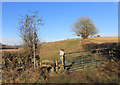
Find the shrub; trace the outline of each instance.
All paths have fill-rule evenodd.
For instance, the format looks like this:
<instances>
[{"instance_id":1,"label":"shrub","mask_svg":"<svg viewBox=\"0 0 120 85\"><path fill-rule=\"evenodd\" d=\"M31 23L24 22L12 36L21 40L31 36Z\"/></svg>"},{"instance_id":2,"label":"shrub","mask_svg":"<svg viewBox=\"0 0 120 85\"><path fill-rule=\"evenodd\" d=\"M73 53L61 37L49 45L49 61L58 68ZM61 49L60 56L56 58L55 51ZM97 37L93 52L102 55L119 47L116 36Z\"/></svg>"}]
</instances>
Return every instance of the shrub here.
<instances>
[{"instance_id":1,"label":"shrub","mask_svg":"<svg viewBox=\"0 0 120 85\"><path fill-rule=\"evenodd\" d=\"M97 37L100 37L100 35L97 35Z\"/></svg>"}]
</instances>

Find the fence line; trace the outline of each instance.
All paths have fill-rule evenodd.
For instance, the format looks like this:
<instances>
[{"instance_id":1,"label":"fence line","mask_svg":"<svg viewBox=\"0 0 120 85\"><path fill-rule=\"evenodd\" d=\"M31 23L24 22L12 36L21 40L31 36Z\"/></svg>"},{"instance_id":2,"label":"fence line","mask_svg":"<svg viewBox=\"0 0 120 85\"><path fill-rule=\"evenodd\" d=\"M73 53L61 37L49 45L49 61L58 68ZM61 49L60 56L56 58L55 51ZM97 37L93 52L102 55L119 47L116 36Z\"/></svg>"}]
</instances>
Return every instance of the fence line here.
<instances>
[{"instance_id":1,"label":"fence line","mask_svg":"<svg viewBox=\"0 0 120 85\"><path fill-rule=\"evenodd\" d=\"M90 58L90 56L84 55L82 53L82 58L81 56L80 60L76 61L76 63L72 65L75 65L70 68L77 69L75 71L79 69L80 69L80 70L85 68L88 67L96 67L96 68L104 63L105 60L98 58L100 59L96 58L98 59L94 58ZM51 71L58 72L61 70L65 70L67 67L66 68L67 65L63 64L66 62L64 61L68 61L63 59L63 57L65 57L65 55L69 54L83 52L87 52L85 51L78 51L79 52L64 53L66 54L62 55L61 62L62 60L61 64L59 60L59 63L58 60L56 60L52 63L53 62L49 63L47 61L46 65L42 65L46 63L45 62L41 62L40 67L45 66L47 67L47 64L49 68L51 65Z\"/></svg>"},{"instance_id":2,"label":"fence line","mask_svg":"<svg viewBox=\"0 0 120 85\"><path fill-rule=\"evenodd\" d=\"M79 61L76 61L76 63L72 65L75 65L70 68L73 69L71 68L79 70L77 69L83 69L87 67L89 67L93 68L93 67L97 68L97 67L102 65L103 64L105 60L100 58L93 58L91 57L90 59L90 56L83 54L82 55ZM64 53L62 49L63 54L62 52L63 55L59 55L61 56L61 62L62 60L61 64L60 62L57 61L59 60L55 60L55 62L51 63L47 64L49 63L46 63L46 67L47 65L50 66L49 64L51 64L52 68L52 71L58 72L60 70L64 70L68 67L65 66L65 61L66 61L68 60L64 60L64 57L68 54L77 53L81 53L86 52L88 51L81 51L68 53ZM106 53L108 58L110 55L110 50L107 48L101 48L97 49L93 49L90 51L97 51L94 53L98 55L99 53L99 55L102 54L103 51L106 50L108 51ZM41 66L40 66L41 68L43 63L41 61Z\"/></svg>"},{"instance_id":3,"label":"fence line","mask_svg":"<svg viewBox=\"0 0 120 85\"><path fill-rule=\"evenodd\" d=\"M65 58L66 55L69 54L75 53L79 53L88 52L86 51L81 51L68 53L64 53L64 50L60 51L62 52L60 55L60 61L56 60L52 61L47 60L43 61L40 57L40 61L39 59L37 63L36 61L36 67L38 68L47 67L45 68L51 67L52 69L52 71L56 72L63 71L67 68L67 64L66 66L65 63L67 60ZM79 59L81 60L77 61L76 62L76 63L72 65L74 65L78 64L78 67L82 69L85 67L93 67L91 66L96 67L97 67L105 62L103 61L105 60L99 59L95 59L91 57L89 57L93 54L91 54L85 55L87 54L82 54L80 58ZM101 49L102 51L107 50L106 54L108 58L109 57L112 56L111 53L110 49L106 48L102 48L98 49L93 49L90 51L95 51L95 54L102 54ZM12 65L11 61L8 59L7 58L8 61L6 62L8 62ZM115 57L112 57L110 58L117 62L114 58ZM89 55L91 55L89 56L87 55ZM75 57L74 59L76 59Z\"/></svg>"}]
</instances>

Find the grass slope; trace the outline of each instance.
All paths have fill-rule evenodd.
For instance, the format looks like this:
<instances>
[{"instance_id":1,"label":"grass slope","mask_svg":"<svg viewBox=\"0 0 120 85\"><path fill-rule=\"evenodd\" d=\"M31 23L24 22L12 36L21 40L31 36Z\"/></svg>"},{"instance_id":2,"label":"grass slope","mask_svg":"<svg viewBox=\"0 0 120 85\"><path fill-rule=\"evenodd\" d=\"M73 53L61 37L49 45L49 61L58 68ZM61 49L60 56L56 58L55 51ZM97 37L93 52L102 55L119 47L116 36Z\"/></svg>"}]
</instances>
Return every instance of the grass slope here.
<instances>
[{"instance_id":1,"label":"grass slope","mask_svg":"<svg viewBox=\"0 0 120 85\"><path fill-rule=\"evenodd\" d=\"M18 82L24 83L26 82L39 83L43 82L44 83L117 83L118 81L118 72L119 72L117 68L118 67L118 63L115 63L113 60L111 63L107 62L102 66L97 69L95 68L86 68L78 72L73 72L69 74L68 74L65 72L57 74L57 73L52 74L48 74L48 79L46 80L41 80L45 76L41 76L41 74L44 75L43 73L38 71L38 72L33 70L33 68L31 68L24 72L18 77L20 78L15 78L15 81ZM46 43L42 44L42 49L41 47L40 52L39 54L43 61L44 60L48 60L52 61L58 59L59 59L60 55L59 54L60 49L64 49L65 51L65 53L77 52L82 50L82 45L80 44L91 43L91 42L98 43L115 42L119 41L118 40L117 37L106 38L102 37L98 38L97 37L95 38L89 38L89 43L88 40L84 40L84 42L83 43L81 38L74 39L70 39L61 41ZM65 56L67 60L68 59L72 59L73 58L81 55L81 53L72 53L74 54L69 54ZM14 77L10 77L8 78L7 76L2 79L5 80L7 79L10 80L12 79L9 79ZM16 72L12 71L11 74ZM14 50L9 50L12 51ZM10 82L12 81L7 81Z\"/></svg>"},{"instance_id":2,"label":"grass slope","mask_svg":"<svg viewBox=\"0 0 120 85\"><path fill-rule=\"evenodd\" d=\"M64 72L60 74L54 74L50 75L49 79L43 82L46 83L118 83L118 71L117 66L118 68L118 63L116 63L113 61L110 63L106 62L106 64L105 64L97 69L95 68L86 68L82 70L77 72L73 72L69 74L64 73ZM65 53L77 52L82 50L82 44L86 44L91 43L91 42L100 44L103 43L109 43L118 42L118 38L116 37L103 37L97 38L97 37L95 38L90 38L87 40L83 40L80 38L74 39L70 39L62 41L53 42L49 43L46 43L42 45L41 53L39 54L42 58L43 60L47 59L48 60L52 60L59 59L60 55L59 57L59 51L60 49L64 49L65 51ZM81 55L81 53L72 53L74 54L69 54L65 56L67 60Z\"/></svg>"},{"instance_id":3,"label":"grass slope","mask_svg":"<svg viewBox=\"0 0 120 85\"><path fill-rule=\"evenodd\" d=\"M81 39L70 39L68 40L59 41L55 42L47 43L42 44L42 48L40 50L40 54L39 52L40 57L44 60L47 59L48 60L52 60L59 59L60 55L59 53L60 49L64 49L65 53L67 53L79 51L81 50L81 46L79 42L80 42ZM77 55L71 55L73 56L69 55L69 57L73 57Z\"/></svg>"},{"instance_id":4,"label":"grass slope","mask_svg":"<svg viewBox=\"0 0 120 85\"><path fill-rule=\"evenodd\" d=\"M44 60L48 59L46 60L52 60L59 59L60 55L59 57L59 53L60 49L64 49L65 53L77 52L82 50L82 45L80 44L88 43L92 42L97 43L101 43L114 42L118 42L118 38L116 37L96 37L94 38L88 38L88 40L91 42L87 42L87 40L86 41L85 39L83 43L81 42L82 40L81 38L71 39L69 39L61 41L46 43L42 44L42 48L40 49L40 53L39 54L42 59ZM78 56L80 56L80 53L75 53L73 54L67 55L66 57L68 58Z\"/></svg>"},{"instance_id":5,"label":"grass slope","mask_svg":"<svg viewBox=\"0 0 120 85\"><path fill-rule=\"evenodd\" d=\"M118 72L119 72L117 68L114 68L119 66L117 65L119 64L113 62L113 61L110 63L106 62L104 66L99 67L98 69L94 68L86 68L82 70L77 72L73 72L69 74L66 74L62 73L64 74L55 75L51 77L47 80L46 79L45 83L119 83L118 78ZM115 66L116 64L117 66Z\"/></svg>"}]
</instances>

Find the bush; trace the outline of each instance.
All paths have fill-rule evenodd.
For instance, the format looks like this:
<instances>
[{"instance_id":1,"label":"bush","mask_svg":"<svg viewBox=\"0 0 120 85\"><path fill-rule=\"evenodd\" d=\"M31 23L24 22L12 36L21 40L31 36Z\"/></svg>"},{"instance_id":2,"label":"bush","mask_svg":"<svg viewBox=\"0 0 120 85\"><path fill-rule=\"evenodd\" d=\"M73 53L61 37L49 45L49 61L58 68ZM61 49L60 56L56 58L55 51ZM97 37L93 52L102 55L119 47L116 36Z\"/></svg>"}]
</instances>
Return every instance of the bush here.
<instances>
[{"instance_id":1,"label":"bush","mask_svg":"<svg viewBox=\"0 0 120 85\"><path fill-rule=\"evenodd\" d=\"M2 71L3 69L2 73L3 75L2 77L3 83L25 83L25 82L29 83L29 82L31 83L35 81L37 81L37 79L45 79L46 77L46 76L42 74L45 74L45 71L39 69L41 68L39 68L40 66L34 70L32 63L31 58L30 56L25 54L26 53L11 52L2 52ZM39 60L38 56L36 56L36 61Z\"/></svg>"},{"instance_id":2,"label":"bush","mask_svg":"<svg viewBox=\"0 0 120 85\"><path fill-rule=\"evenodd\" d=\"M111 51L111 55L113 55L110 57L114 57L118 62L120 60L120 56L119 58L120 52L120 44L118 43L105 43L101 44L92 43L88 44L83 45L84 50L86 51L90 51L93 52L90 50L94 49L107 48ZM103 55L108 55L108 50L107 49L102 51L101 51ZM94 51L93 53L95 53Z\"/></svg>"},{"instance_id":3,"label":"bush","mask_svg":"<svg viewBox=\"0 0 120 85\"><path fill-rule=\"evenodd\" d=\"M100 37L100 35L97 35L97 37Z\"/></svg>"}]
</instances>

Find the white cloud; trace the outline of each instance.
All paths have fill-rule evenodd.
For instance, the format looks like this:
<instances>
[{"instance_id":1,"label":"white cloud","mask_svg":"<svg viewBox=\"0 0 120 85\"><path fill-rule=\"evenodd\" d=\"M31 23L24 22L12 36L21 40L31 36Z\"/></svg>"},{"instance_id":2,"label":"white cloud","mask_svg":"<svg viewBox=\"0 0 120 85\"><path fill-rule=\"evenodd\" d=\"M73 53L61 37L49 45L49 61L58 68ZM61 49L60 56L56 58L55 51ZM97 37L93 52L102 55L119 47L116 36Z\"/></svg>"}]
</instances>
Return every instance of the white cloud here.
<instances>
[{"instance_id":1,"label":"white cloud","mask_svg":"<svg viewBox=\"0 0 120 85\"><path fill-rule=\"evenodd\" d=\"M22 40L20 39L1 39L0 37L0 43L8 45L21 45L22 44ZM40 41L43 42L51 42L63 40L65 39L52 38L41 38Z\"/></svg>"},{"instance_id":2,"label":"white cloud","mask_svg":"<svg viewBox=\"0 0 120 85\"><path fill-rule=\"evenodd\" d=\"M44 42L52 42L56 41L65 40L65 39L60 38L62 39L58 38L42 38L41 41Z\"/></svg>"},{"instance_id":3,"label":"white cloud","mask_svg":"<svg viewBox=\"0 0 120 85\"><path fill-rule=\"evenodd\" d=\"M22 44L22 40L21 39L0 39L1 40L2 40L2 44L11 45L18 45Z\"/></svg>"}]
</instances>

